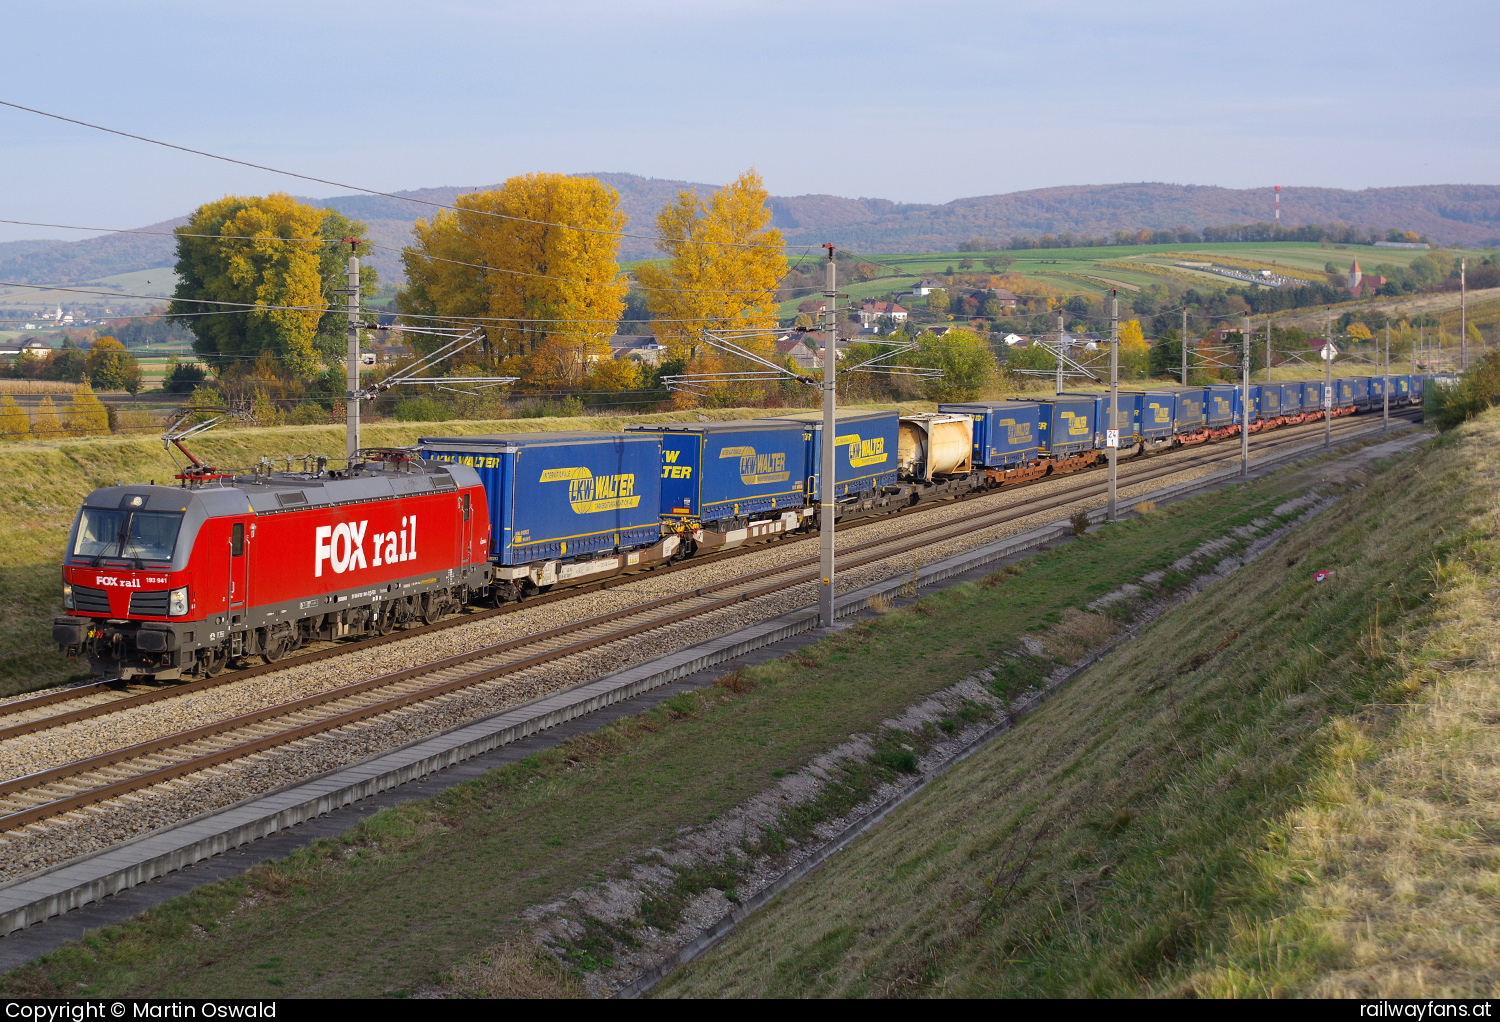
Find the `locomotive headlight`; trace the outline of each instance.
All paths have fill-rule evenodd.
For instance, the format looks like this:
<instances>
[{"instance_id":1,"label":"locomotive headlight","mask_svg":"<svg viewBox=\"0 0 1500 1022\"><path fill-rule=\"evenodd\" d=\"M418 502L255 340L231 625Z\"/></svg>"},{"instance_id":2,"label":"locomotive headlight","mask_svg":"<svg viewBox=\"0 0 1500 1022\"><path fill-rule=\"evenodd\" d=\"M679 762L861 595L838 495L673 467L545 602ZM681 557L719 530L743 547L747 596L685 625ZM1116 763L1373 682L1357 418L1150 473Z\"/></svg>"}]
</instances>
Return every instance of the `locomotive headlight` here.
<instances>
[{"instance_id":1,"label":"locomotive headlight","mask_svg":"<svg viewBox=\"0 0 1500 1022\"><path fill-rule=\"evenodd\" d=\"M75 608L73 593L73 589L70 583L64 582L62 586L62 596L63 608L71 610Z\"/></svg>"},{"instance_id":2,"label":"locomotive headlight","mask_svg":"<svg viewBox=\"0 0 1500 1022\"><path fill-rule=\"evenodd\" d=\"M168 616L185 616L188 612L188 587L184 586L169 592Z\"/></svg>"}]
</instances>

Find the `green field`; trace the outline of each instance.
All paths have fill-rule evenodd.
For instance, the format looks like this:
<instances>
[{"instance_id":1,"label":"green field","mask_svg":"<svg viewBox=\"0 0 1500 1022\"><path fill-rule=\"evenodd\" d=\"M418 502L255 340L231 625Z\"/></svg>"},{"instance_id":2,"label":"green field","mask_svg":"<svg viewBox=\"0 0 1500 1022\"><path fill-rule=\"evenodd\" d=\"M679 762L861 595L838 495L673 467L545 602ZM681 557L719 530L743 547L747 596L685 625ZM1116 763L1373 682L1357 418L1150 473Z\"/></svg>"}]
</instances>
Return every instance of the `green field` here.
<instances>
[{"instance_id":1,"label":"green field","mask_svg":"<svg viewBox=\"0 0 1500 1022\"><path fill-rule=\"evenodd\" d=\"M1329 261L1344 270L1357 258L1366 271L1381 263L1405 267L1426 250L1388 249L1364 245L1337 246L1311 242L1226 242L1218 243L1113 246L1090 248L1040 249L982 253L907 253L859 254L858 259L887 267L887 275L872 281L840 286L841 293L856 301L911 289L920 279L946 273L949 267L959 272L985 273L984 260L995 255L1013 260L1003 272L1017 273L1070 293L1107 290L1113 281L1125 285L1124 291L1163 282L1163 277L1144 268L1168 269L1176 280L1203 288L1221 289L1242 283L1232 278L1175 266L1180 261L1214 262L1215 256L1250 260L1299 271L1321 273ZM803 297L782 303L781 316L794 316ZM1446 250L1476 260L1488 254L1478 250ZM971 271L958 271L959 262L966 257L975 263ZM1138 262L1143 269L1116 266L1121 262ZM1184 255L1202 255L1202 260L1180 258Z\"/></svg>"}]
</instances>

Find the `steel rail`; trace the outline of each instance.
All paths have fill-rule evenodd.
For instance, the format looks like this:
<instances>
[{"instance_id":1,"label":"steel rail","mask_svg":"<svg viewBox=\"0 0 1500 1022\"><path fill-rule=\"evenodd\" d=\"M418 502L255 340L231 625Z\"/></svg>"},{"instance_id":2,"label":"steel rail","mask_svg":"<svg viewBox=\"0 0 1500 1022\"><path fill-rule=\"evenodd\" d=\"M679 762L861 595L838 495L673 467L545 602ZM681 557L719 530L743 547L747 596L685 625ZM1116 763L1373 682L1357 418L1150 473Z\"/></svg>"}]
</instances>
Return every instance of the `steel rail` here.
<instances>
[{"instance_id":1,"label":"steel rail","mask_svg":"<svg viewBox=\"0 0 1500 1022\"><path fill-rule=\"evenodd\" d=\"M572 587L499 608L464 612L440 621L351 642L336 642L317 650L278 659L274 662L91 705L66 712L0 727L0 741L195 693L258 676L456 627L464 624L598 591L640 580L648 571L638 571ZM0 705L0 716L6 716L47 705L114 690L111 684L103 681ZM1170 472L1159 471L1168 467L1139 462L1127 468L1124 478L1143 481L1225 459L1204 451L1171 461ZM658 576L714 563L764 549L766 544L757 543L733 550L656 567L652 573ZM918 504L836 525L840 532L935 509L938 502ZM1257 446L1263 450L1295 442L1296 434L1277 432L1258 434ZM957 503L997 494L995 489L948 497L941 503ZM1054 477L1029 480L1001 492L1011 492ZM1086 491L1093 484L1080 478L1080 484L1062 492ZM1358 420L1347 417L1341 431L1349 432ZM814 537L816 532L793 539L797 543ZM1297 430L1300 426L1282 427Z\"/></svg>"},{"instance_id":2,"label":"steel rail","mask_svg":"<svg viewBox=\"0 0 1500 1022\"><path fill-rule=\"evenodd\" d=\"M488 681L812 581L819 575L812 572L595 636L325 718L194 757L60 799L51 800L0 817L0 830L11 830L88 805L264 751ZM575 632L792 571L817 562L814 556L718 583L519 638L175 734L0 784L0 795L29 790L95 770L374 690ZM1071 491L1035 502L975 512L931 530L916 530L847 548L846 553L889 546L915 536L912 542L844 562L843 570L886 559L971 531L974 519L993 518L984 528L1052 510L1077 500ZM1180 461L1158 467L1140 482L1182 471ZM1206 461L1234 460L1235 454L1221 454ZM1273 447L1295 442L1291 437L1280 437ZM1076 489L1099 489L1103 484L1095 482Z\"/></svg>"}]
</instances>

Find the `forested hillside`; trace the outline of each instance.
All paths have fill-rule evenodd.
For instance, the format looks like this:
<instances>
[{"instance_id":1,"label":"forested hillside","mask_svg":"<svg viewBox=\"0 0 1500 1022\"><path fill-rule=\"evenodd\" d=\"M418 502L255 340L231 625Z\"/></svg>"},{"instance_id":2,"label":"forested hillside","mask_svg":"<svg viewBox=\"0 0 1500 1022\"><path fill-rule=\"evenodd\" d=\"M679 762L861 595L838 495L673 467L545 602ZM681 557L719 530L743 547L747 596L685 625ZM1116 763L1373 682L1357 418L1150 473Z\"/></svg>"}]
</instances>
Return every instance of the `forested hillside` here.
<instances>
[{"instance_id":1,"label":"forested hillside","mask_svg":"<svg viewBox=\"0 0 1500 1022\"><path fill-rule=\"evenodd\" d=\"M903 204L884 199L812 195L771 198L775 224L794 245L833 243L867 252L951 251L972 238L988 238L1003 246L1012 235L1107 234L1120 230L1191 228L1271 220L1274 213L1270 189L1231 189L1208 186L1139 183L1069 186L958 199L944 204ZM1415 231L1437 242L1477 245L1500 240L1500 185L1434 185L1360 190L1286 187L1283 192L1283 223L1336 223ZM173 239L154 235L112 235L75 242L27 241L0 243L0 279L24 283L68 283L172 263ZM311 201L365 222L376 248L370 259L387 283L401 280L398 249L409 242L412 221L436 211L431 207L379 196L349 195ZM649 235L656 212L682 188L709 193L716 186L618 173L589 174L619 191L630 234ZM499 187L490 186L426 188L397 194L447 205L460 193ZM648 239L626 237L621 246L622 259L640 259L658 254ZM165 232L185 221L179 218L141 229Z\"/></svg>"}]
</instances>

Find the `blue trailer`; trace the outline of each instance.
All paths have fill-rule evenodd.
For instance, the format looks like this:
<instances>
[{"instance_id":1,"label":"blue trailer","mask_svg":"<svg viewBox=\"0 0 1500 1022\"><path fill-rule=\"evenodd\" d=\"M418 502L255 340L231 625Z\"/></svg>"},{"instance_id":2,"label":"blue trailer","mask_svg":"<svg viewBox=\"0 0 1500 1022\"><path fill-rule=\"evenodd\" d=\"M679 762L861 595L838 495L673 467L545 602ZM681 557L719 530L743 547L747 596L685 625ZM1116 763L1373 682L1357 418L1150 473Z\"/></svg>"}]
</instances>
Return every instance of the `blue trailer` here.
<instances>
[{"instance_id":1,"label":"blue trailer","mask_svg":"<svg viewBox=\"0 0 1500 1022\"><path fill-rule=\"evenodd\" d=\"M1040 405L1027 401L999 401L939 405L939 412L969 416L973 422L973 439L972 460L976 467L999 468L1021 464L1037 459L1040 451Z\"/></svg>"},{"instance_id":2,"label":"blue trailer","mask_svg":"<svg viewBox=\"0 0 1500 1022\"><path fill-rule=\"evenodd\" d=\"M1136 434L1146 440L1160 440L1169 438L1175 431L1178 393L1175 389L1148 389L1141 393L1136 422Z\"/></svg>"},{"instance_id":3,"label":"blue trailer","mask_svg":"<svg viewBox=\"0 0 1500 1022\"><path fill-rule=\"evenodd\" d=\"M1300 382L1280 383L1281 393L1281 415L1290 417L1301 414L1303 406L1303 387Z\"/></svg>"},{"instance_id":4,"label":"blue trailer","mask_svg":"<svg viewBox=\"0 0 1500 1022\"><path fill-rule=\"evenodd\" d=\"M1206 412L1206 421L1210 428L1219 429L1227 427L1238 421L1237 412L1239 402L1238 388L1230 384L1212 384L1205 388L1207 397Z\"/></svg>"},{"instance_id":5,"label":"blue trailer","mask_svg":"<svg viewBox=\"0 0 1500 1022\"><path fill-rule=\"evenodd\" d=\"M1252 396L1255 402L1256 418L1265 421L1279 419L1282 414L1281 407L1281 385L1274 383L1251 385Z\"/></svg>"},{"instance_id":6,"label":"blue trailer","mask_svg":"<svg viewBox=\"0 0 1500 1022\"><path fill-rule=\"evenodd\" d=\"M1122 390L1118 392L1119 406L1118 428L1120 432L1122 446L1132 445L1139 438L1142 407L1142 394L1138 391ZM1094 401L1095 446L1104 448L1108 429L1112 428L1109 412L1109 392L1065 392L1062 396Z\"/></svg>"},{"instance_id":7,"label":"blue trailer","mask_svg":"<svg viewBox=\"0 0 1500 1022\"><path fill-rule=\"evenodd\" d=\"M1172 395L1174 405L1172 424L1172 432L1179 434L1188 434L1198 432L1204 429L1207 423L1207 389L1203 387L1177 387L1163 389L1160 393Z\"/></svg>"},{"instance_id":8,"label":"blue trailer","mask_svg":"<svg viewBox=\"0 0 1500 1022\"><path fill-rule=\"evenodd\" d=\"M660 515L670 518L708 522L803 506L805 502L804 464L806 455L803 424L795 421L762 419L696 423L663 423L628 427L626 432L656 434L660 436L662 460L660 468Z\"/></svg>"},{"instance_id":9,"label":"blue trailer","mask_svg":"<svg viewBox=\"0 0 1500 1022\"><path fill-rule=\"evenodd\" d=\"M1357 378L1349 377L1342 377L1333 379L1333 405L1335 409L1349 407L1356 407L1358 398L1359 390L1362 389L1367 399L1368 393L1368 381L1364 381L1366 387L1357 389L1356 386Z\"/></svg>"},{"instance_id":10,"label":"blue trailer","mask_svg":"<svg viewBox=\"0 0 1500 1022\"><path fill-rule=\"evenodd\" d=\"M1406 374L1390 375L1392 386L1392 405L1400 404L1404 405L1412 402L1412 377Z\"/></svg>"},{"instance_id":11,"label":"blue trailer","mask_svg":"<svg viewBox=\"0 0 1500 1022\"><path fill-rule=\"evenodd\" d=\"M661 540L660 505L661 441L658 434L564 431L421 438L418 451L426 460L467 464L476 469L487 492L491 514L492 559L503 567L648 546Z\"/></svg>"},{"instance_id":12,"label":"blue trailer","mask_svg":"<svg viewBox=\"0 0 1500 1022\"><path fill-rule=\"evenodd\" d=\"M1056 396L1025 399L1037 403L1040 409L1039 433L1041 453L1054 458L1068 457L1102 445L1103 433L1099 432L1096 437L1098 403L1094 397Z\"/></svg>"},{"instance_id":13,"label":"blue trailer","mask_svg":"<svg viewBox=\"0 0 1500 1022\"><path fill-rule=\"evenodd\" d=\"M1302 407L1304 414L1312 412L1321 412L1324 406L1324 384L1320 381L1303 381L1301 385L1302 389Z\"/></svg>"},{"instance_id":14,"label":"blue trailer","mask_svg":"<svg viewBox=\"0 0 1500 1022\"><path fill-rule=\"evenodd\" d=\"M835 497L842 499L896 484L899 431L899 412L889 411L839 410L837 414L835 443L836 463ZM771 422L792 421L802 425L804 445L802 469L807 499L814 502L821 499L821 451L822 415L820 411L810 411L771 418Z\"/></svg>"},{"instance_id":15,"label":"blue trailer","mask_svg":"<svg viewBox=\"0 0 1500 1022\"><path fill-rule=\"evenodd\" d=\"M1409 393L1411 402L1419 405L1423 403L1425 377L1420 374L1412 374L1409 378L1410 389Z\"/></svg>"}]
</instances>

